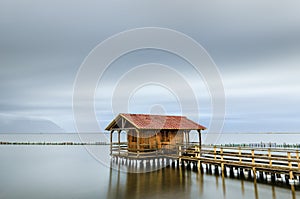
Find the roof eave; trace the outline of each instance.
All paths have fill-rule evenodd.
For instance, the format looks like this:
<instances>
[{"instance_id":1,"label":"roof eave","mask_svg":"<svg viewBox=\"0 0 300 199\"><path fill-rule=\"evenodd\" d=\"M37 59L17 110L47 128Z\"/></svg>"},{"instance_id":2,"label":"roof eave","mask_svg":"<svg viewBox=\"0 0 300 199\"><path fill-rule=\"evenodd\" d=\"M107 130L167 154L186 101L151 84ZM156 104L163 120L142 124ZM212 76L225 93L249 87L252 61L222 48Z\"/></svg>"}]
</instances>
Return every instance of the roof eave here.
<instances>
[{"instance_id":1,"label":"roof eave","mask_svg":"<svg viewBox=\"0 0 300 199\"><path fill-rule=\"evenodd\" d=\"M112 130L112 127L115 123L116 125L116 122L120 116L122 114L120 114L114 119L113 119L105 129L105 130L109 131Z\"/></svg>"}]
</instances>

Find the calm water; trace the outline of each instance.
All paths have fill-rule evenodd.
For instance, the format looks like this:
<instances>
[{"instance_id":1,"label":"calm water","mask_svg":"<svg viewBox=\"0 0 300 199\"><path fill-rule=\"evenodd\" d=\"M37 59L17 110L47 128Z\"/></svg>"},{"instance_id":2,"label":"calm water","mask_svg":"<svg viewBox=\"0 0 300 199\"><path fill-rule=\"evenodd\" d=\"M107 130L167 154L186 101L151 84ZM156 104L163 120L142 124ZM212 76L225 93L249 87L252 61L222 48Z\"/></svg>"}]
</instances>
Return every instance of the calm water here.
<instances>
[{"instance_id":1,"label":"calm water","mask_svg":"<svg viewBox=\"0 0 300 199\"><path fill-rule=\"evenodd\" d=\"M222 178L210 175L203 175L190 171L185 171L169 168L162 169L154 172L137 174L133 173L124 173L110 168L110 162L108 154L109 146L94 146L94 152L98 152L101 156L105 164L99 162L90 155L83 146L14 146L0 145L0 199L26 198L30 199L41 198L96 198L100 199L105 198L203 198L207 199L212 198L216 199L221 198L239 199L242 198L259 198L263 199L268 198L293 198L292 194L289 189L274 187L270 185L260 184L255 185L251 182L226 178L222 180ZM300 198L300 193L296 191L294 198Z\"/></svg>"}]
</instances>

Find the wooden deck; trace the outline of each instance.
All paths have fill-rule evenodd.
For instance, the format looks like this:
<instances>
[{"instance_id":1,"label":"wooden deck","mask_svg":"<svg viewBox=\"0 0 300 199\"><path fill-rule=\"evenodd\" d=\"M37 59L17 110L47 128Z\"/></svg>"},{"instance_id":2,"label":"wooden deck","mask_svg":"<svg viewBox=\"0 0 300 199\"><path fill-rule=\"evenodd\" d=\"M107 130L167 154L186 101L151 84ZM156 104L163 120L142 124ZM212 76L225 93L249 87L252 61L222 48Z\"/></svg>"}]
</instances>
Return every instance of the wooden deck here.
<instances>
[{"instance_id":1,"label":"wooden deck","mask_svg":"<svg viewBox=\"0 0 300 199\"><path fill-rule=\"evenodd\" d=\"M216 147L218 146L210 147L204 147L200 148L196 146L183 152L182 151L183 155L177 157L181 160L190 161L200 163L217 165L221 167L221 172L225 166L232 166L250 169L262 170L267 171L279 173L288 173L292 172L298 175L300 174L300 168L299 151L292 149L283 149L261 148L252 148L230 147Z\"/></svg>"},{"instance_id":2,"label":"wooden deck","mask_svg":"<svg viewBox=\"0 0 300 199\"><path fill-rule=\"evenodd\" d=\"M200 147L194 144L177 145L176 149L167 148L154 151L153 150L149 151L145 150L141 151L128 151L126 143L112 144L111 149L111 156L115 158L121 158L130 161L144 161L156 165L160 162L162 162L173 167L179 167L191 169L201 172L203 172L204 167L208 173L213 169L213 173L224 176L232 175L237 172L239 176L250 176L250 178L255 180L263 176L273 182L274 182L281 177L281 181L286 181L290 186L299 185L300 175L300 166L299 151L295 149L263 148L230 147L214 146L204 146Z\"/></svg>"}]
</instances>

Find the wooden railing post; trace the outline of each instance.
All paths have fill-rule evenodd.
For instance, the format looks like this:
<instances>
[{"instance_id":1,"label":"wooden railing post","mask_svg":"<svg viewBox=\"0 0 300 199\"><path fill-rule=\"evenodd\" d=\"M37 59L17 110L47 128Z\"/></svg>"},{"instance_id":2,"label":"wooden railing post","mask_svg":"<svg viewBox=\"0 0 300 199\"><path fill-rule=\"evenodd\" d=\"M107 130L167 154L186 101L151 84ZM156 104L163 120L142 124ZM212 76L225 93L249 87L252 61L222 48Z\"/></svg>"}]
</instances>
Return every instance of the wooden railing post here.
<instances>
[{"instance_id":1,"label":"wooden railing post","mask_svg":"<svg viewBox=\"0 0 300 199\"><path fill-rule=\"evenodd\" d=\"M201 172L201 168L200 153L200 144L199 146L195 146L195 150L197 153L196 154L196 158L198 158L197 167L199 172Z\"/></svg>"},{"instance_id":2,"label":"wooden railing post","mask_svg":"<svg viewBox=\"0 0 300 199\"><path fill-rule=\"evenodd\" d=\"M221 160L221 168L222 176L224 176L224 166L223 159L224 161L223 156L223 149L221 146L220 150Z\"/></svg>"},{"instance_id":3,"label":"wooden railing post","mask_svg":"<svg viewBox=\"0 0 300 199\"><path fill-rule=\"evenodd\" d=\"M288 166L290 170L292 168L291 157L291 152L287 152L288 162Z\"/></svg>"},{"instance_id":4,"label":"wooden railing post","mask_svg":"<svg viewBox=\"0 0 300 199\"><path fill-rule=\"evenodd\" d=\"M220 151L221 159L223 162L223 148L221 146Z\"/></svg>"},{"instance_id":5,"label":"wooden railing post","mask_svg":"<svg viewBox=\"0 0 300 199\"><path fill-rule=\"evenodd\" d=\"M298 169L300 169L299 154L299 151L297 149L296 153L296 157L297 161Z\"/></svg>"},{"instance_id":6,"label":"wooden railing post","mask_svg":"<svg viewBox=\"0 0 300 199\"><path fill-rule=\"evenodd\" d=\"M196 157L199 158L200 158L200 151L199 146L195 146Z\"/></svg>"},{"instance_id":7,"label":"wooden railing post","mask_svg":"<svg viewBox=\"0 0 300 199\"><path fill-rule=\"evenodd\" d=\"M238 147L239 153L239 162L242 163L241 151L241 147Z\"/></svg>"},{"instance_id":8,"label":"wooden railing post","mask_svg":"<svg viewBox=\"0 0 300 199\"><path fill-rule=\"evenodd\" d=\"M182 147L181 149L181 145L179 145L179 149L178 154L179 157L182 156L181 151Z\"/></svg>"},{"instance_id":9,"label":"wooden railing post","mask_svg":"<svg viewBox=\"0 0 300 199\"><path fill-rule=\"evenodd\" d=\"M252 163L253 167L252 168L253 172L253 176L255 183L256 181L256 173L255 162L255 158L254 149L252 149L251 152L252 159Z\"/></svg>"},{"instance_id":10,"label":"wooden railing post","mask_svg":"<svg viewBox=\"0 0 300 199\"><path fill-rule=\"evenodd\" d=\"M271 149L269 147L268 152L269 162L270 168L272 165L272 160L271 157L272 159L271 155L272 157L271 153Z\"/></svg>"},{"instance_id":11,"label":"wooden railing post","mask_svg":"<svg viewBox=\"0 0 300 199\"><path fill-rule=\"evenodd\" d=\"M178 150L179 161L179 165L183 164L182 163L181 158L182 154L181 149L182 151L182 147L183 146L179 145Z\"/></svg>"},{"instance_id":12,"label":"wooden railing post","mask_svg":"<svg viewBox=\"0 0 300 199\"><path fill-rule=\"evenodd\" d=\"M293 180L294 176L293 175L292 167L291 156L291 152L287 152L288 161L288 165L290 172L289 170L289 174L290 180Z\"/></svg>"},{"instance_id":13,"label":"wooden railing post","mask_svg":"<svg viewBox=\"0 0 300 199\"><path fill-rule=\"evenodd\" d=\"M216 146L214 146L214 159L216 160L217 159L216 154L217 154L216 151Z\"/></svg>"},{"instance_id":14,"label":"wooden railing post","mask_svg":"<svg viewBox=\"0 0 300 199\"><path fill-rule=\"evenodd\" d=\"M255 164L255 159L254 154L255 156L254 151L254 149L252 149L251 152L252 160L252 164Z\"/></svg>"}]
</instances>

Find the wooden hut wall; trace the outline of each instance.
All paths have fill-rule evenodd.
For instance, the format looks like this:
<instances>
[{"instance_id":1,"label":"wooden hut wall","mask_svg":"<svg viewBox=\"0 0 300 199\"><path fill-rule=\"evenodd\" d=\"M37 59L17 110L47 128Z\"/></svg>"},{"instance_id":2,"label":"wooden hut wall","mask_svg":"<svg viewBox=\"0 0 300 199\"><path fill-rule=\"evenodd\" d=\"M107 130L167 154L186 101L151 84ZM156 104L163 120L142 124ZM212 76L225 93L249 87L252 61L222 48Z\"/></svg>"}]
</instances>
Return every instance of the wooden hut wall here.
<instances>
[{"instance_id":1,"label":"wooden hut wall","mask_svg":"<svg viewBox=\"0 0 300 199\"><path fill-rule=\"evenodd\" d=\"M128 149L135 150L137 149L137 139L139 139L140 149L140 150L151 149L156 150L157 148L157 143L155 133L156 133L154 130L140 131L140 136L141 137L137 138L137 134L135 130L130 130L127 135L128 147Z\"/></svg>"},{"instance_id":2,"label":"wooden hut wall","mask_svg":"<svg viewBox=\"0 0 300 199\"><path fill-rule=\"evenodd\" d=\"M128 145L128 149L137 149L137 139L136 135L137 137L135 130L129 130L127 133L127 139Z\"/></svg>"},{"instance_id":3,"label":"wooden hut wall","mask_svg":"<svg viewBox=\"0 0 300 199\"><path fill-rule=\"evenodd\" d=\"M161 148L176 148L176 145L180 143L183 143L183 131L171 130L161 130L159 134L160 138L161 146Z\"/></svg>"},{"instance_id":4,"label":"wooden hut wall","mask_svg":"<svg viewBox=\"0 0 300 199\"><path fill-rule=\"evenodd\" d=\"M137 139L139 139L140 149L141 150L154 150L164 148L175 148L177 143L183 143L183 131L169 130L163 130L159 131L153 130L148 130L140 131L140 136L141 137L137 138L137 134L135 130L130 130L127 135L128 147L129 150L136 150L137 148Z\"/></svg>"}]
</instances>

